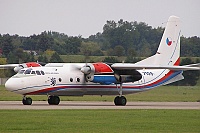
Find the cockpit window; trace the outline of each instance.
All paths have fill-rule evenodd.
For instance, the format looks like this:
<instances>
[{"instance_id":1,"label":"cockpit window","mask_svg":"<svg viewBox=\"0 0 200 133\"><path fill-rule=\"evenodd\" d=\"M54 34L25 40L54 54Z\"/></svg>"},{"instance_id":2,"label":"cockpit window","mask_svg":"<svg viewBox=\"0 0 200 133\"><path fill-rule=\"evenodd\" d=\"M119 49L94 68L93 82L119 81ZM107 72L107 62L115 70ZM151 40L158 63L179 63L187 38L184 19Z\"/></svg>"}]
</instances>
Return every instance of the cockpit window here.
<instances>
[{"instance_id":1,"label":"cockpit window","mask_svg":"<svg viewBox=\"0 0 200 133\"><path fill-rule=\"evenodd\" d=\"M36 74L35 71L32 71L31 74Z\"/></svg>"},{"instance_id":2,"label":"cockpit window","mask_svg":"<svg viewBox=\"0 0 200 133\"><path fill-rule=\"evenodd\" d=\"M26 74L30 74L32 69L28 69L23 73Z\"/></svg>"},{"instance_id":3,"label":"cockpit window","mask_svg":"<svg viewBox=\"0 0 200 133\"><path fill-rule=\"evenodd\" d=\"M21 70L17 73L20 74L25 74L28 75L26 74L39 75L45 75L45 72L41 70L34 70L31 68L25 70Z\"/></svg>"},{"instance_id":4,"label":"cockpit window","mask_svg":"<svg viewBox=\"0 0 200 133\"><path fill-rule=\"evenodd\" d=\"M44 71L41 71L41 74L44 75L45 75Z\"/></svg>"},{"instance_id":5,"label":"cockpit window","mask_svg":"<svg viewBox=\"0 0 200 133\"><path fill-rule=\"evenodd\" d=\"M37 70L36 73L37 75L41 75L40 71Z\"/></svg>"}]
</instances>

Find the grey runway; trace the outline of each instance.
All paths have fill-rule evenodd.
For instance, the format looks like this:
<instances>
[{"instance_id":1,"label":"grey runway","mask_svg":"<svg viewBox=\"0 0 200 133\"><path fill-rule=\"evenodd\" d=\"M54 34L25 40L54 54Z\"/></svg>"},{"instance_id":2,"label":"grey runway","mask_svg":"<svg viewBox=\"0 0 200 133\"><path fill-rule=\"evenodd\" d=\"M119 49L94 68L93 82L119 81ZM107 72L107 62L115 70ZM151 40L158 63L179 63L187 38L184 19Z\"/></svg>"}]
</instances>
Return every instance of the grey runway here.
<instances>
[{"instance_id":1,"label":"grey runway","mask_svg":"<svg viewBox=\"0 0 200 133\"><path fill-rule=\"evenodd\" d=\"M47 101L33 101L33 104L31 105L24 105L20 102L22 101L0 101L0 110L4 109L15 110L48 110L53 109L51 110L58 109L195 109L200 110L200 102L128 102L126 106L115 106L113 102L100 102L82 101L61 101L59 105L48 105Z\"/></svg>"}]
</instances>

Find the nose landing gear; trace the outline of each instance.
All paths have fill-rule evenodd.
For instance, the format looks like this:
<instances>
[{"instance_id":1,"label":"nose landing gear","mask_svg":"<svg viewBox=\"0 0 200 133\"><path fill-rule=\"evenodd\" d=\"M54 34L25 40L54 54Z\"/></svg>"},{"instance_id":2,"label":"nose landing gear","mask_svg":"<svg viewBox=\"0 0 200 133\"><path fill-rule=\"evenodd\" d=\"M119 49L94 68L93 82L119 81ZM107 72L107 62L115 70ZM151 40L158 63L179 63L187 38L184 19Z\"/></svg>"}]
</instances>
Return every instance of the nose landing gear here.
<instances>
[{"instance_id":1,"label":"nose landing gear","mask_svg":"<svg viewBox=\"0 0 200 133\"><path fill-rule=\"evenodd\" d=\"M32 103L32 99L29 97L24 96L22 100L23 105L31 105Z\"/></svg>"},{"instance_id":2,"label":"nose landing gear","mask_svg":"<svg viewBox=\"0 0 200 133\"><path fill-rule=\"evenodd\" d=\"M48 100L49 105L58 105L60 102L60 98L57 96L50 96L49 95ZM30 97L26 97L24 94L22 101L23 105L31 105L32 103L32 99Z\"/></svg>"}]
</instances>

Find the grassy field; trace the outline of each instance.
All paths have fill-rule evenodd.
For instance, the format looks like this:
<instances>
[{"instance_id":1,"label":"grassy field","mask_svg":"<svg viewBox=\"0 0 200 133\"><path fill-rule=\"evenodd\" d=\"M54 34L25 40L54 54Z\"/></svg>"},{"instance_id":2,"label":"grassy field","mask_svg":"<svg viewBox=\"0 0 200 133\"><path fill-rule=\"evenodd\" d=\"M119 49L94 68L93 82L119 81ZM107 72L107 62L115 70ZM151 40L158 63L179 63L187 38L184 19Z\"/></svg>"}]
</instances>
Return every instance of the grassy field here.
<instances>
[{"instance_id":1,"label":"grassy field","mask_svg":"<svg viewBox=\"0 0 200 133\"><path fill-rule=\"evenodd\" d=\"M126 133L135 132L139 133L154 132L164 132L162 133L168 132L172 133L183 132L200 133L200 114L199 110L133 110L122 110L117 110L0 110L0 117L1 115L0 124L0 132L14 132L26 133L39 132L43 133L46 132L55 132L86 133L92 133L96 132L101 133L107 132L105 133L113 132L111 133L121 132ZM129 101L162 101L160 102L168 101L172 102L173 101L196 101L200 100L200 86L190 87L183 87L167 86L163 86L150 91L128 95L126 96ZM102 96L104 97L96 96L72 97L61 97L61 100L76 101L113 101L114 96ZM23 96L7 91L4 86L0 86L0 100L21 100ZM47 96L31 96L33 100L47 100Z\"/></svg>"},{"instance_id":2,"label":"grassy field","mask_svg":"<svg viewBox=\"0 0 200 133\"><path fill-rule=\"evenodd\" d=\"M101 133L108 132L116 133L120 132L127 133L134 132L139 133L154 132L152 133L161 132L168 132L172 133L183 132L200 133L200 111L198 110L130 110L118 110L0 110L0 132L6 133L9 132L17 133L15 132L26 133L39 132L43 133L50 132L54 133L55 132L86 133L92 133L96 132ZM200 101L200 81L197 86L191 87L163 86L150 91L128 95L126 97L128 101L155 101L166 102L164 101L172 102L176 101L189 102L193 102ZM59 98L64 101L113 101L115 96L95 96L73 97L64 96ZM6 101L15 100L22 101L22 96L18 94L13 93L6 90L4 86L0 86L0 101ZM84 57L78 56L73 57L67 56L63 57L66 62L73 62L77 60L77 62L84 62ZM34 100L46 101L48 96L29 96ZM95 62L103 60L106 57L90 57L90 60Z\"/></svg>"},{"instance_id":3,"label":"grassy field","mask_svg":"<svg viewBox=\"0 0 200 133\"><path fill-rule=\"evenodd\" d=\"M125 133L136 132L155 132L176 132L196 132L196 133L200 131L200 115L199 110L0 110L1 119L0 120L0 132L42 132L40 133L49 132L55 132L84 133L93 132L104 133L114 133L121 132Z\"/></svg>"},{"instance_id":4,"label":"grassy field","mask_svg":"<svg viewBox=\"0 0 200 133\"><path fill-rule=\"evenodd\" d=\"M76 63L81 62L85 62L85 56L81 55L60 55L60 56L64 62L75 62ZM106 56L89 56L88 59L89 62L100 62L104 60ZM120 57L114 56L112 57L116 57L119 61L123 61L127 58L124 56Z\"/></svg>"},{"instance_id":5,"label":"grassy field","mask_svg":"<svg viewBox=\"0 0 200 133\"><path fill-rule=\"evenodd\" d=\"M145 92L128 95L126 97L128 101L153 101L166 102L164 101L171 102L176 102L180 101L185 102L195 102L200 100L200 87L198 86L191 87L185 86L184 87L180 86L164 86ZM61 100L66 101L113 101L113 100L115 96L102 96L104 97L98 96L88 96L78 97L60 96ZM13 93L6 90L4 86L0 86L0 101L5 101L16 100L20 101L22 100L22 96L18 94ZM34 100L45 101L47 100L47 96L29 96Z\"/></svg>"},{"instance_id":6,"label":"grassy field","mask_svg":"<svg viewBox=\"0 0 200 133\"><path fill-rule=\"evenodd\" d=\"M76 63L81 62L85 62L85 56L81 55L60 55L60 56L64 62L74 62ZM104 57L109 57L107 56L89 56L89 57L88 61L91 62L100 62L104 60L106 58ZM120 61L121 62L126 60L126 56L122 56L118 57L119 56L112 56L114 57ZM200 57L189 57L192 58L193 61L196 61L196 59L200 59ZM145 57L139 57L142 59L147 58ZM188 58L186 57L181 57L181 59Z\"/></svg>"}]
</instances>

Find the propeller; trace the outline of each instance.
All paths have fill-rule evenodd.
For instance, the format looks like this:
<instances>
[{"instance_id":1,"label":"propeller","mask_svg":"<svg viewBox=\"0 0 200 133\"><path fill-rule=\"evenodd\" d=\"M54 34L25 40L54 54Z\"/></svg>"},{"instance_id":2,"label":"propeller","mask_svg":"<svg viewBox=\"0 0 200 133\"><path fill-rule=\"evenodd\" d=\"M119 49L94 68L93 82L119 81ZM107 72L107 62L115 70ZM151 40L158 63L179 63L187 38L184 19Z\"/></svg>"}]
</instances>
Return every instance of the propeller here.
<instances>
[{"instance_id":1,"label":"propeller","mask_svg":"<svg viewBox=\"0 0 200 133\"><path fill-rule=\"evenodd\" d=\"M17 73L18 72L22 69L24 68L24 66L20 64L18 66L14 67L14 71Z\"/></svg>"},{"instance_id":2,"label":"propeller","mask_svg":"<svg viewBox=\"0 0 200 133\"><path fill-rule=\"evenodd\" d=\"M85 74L86 74L86 75L91 73L91 67L87 66L85 66L81 68L80 71Z\"/></svg>"}]
</instances>

